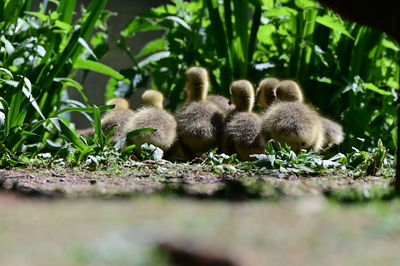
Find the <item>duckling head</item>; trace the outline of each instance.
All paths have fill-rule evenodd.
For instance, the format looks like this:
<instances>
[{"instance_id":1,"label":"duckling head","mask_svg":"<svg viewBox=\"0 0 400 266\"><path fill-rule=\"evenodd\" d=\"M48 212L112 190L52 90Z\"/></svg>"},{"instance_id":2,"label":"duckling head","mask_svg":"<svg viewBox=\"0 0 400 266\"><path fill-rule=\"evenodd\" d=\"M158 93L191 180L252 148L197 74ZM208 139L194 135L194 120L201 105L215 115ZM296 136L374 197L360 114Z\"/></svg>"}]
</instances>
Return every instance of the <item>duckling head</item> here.
<instances>
[{"instance_id":1,"label":"duckling head","mask_svg":"<svg viewBox=\"0 0 400 266\"><path fill-rule=\"evenodd\" d=\"M111 99L106 102L107 105L115 105L115 107L114 109L128 110L129 108L129 103L125 98L121 98L117 97Z\"/></svg>"},{"instance_id":2,"label":"duckling head","mask_svg":"<svg viewBox=\"0 0 400 266\"><path fill-rule=\"evenodd\" d=\"M294 102L304 102L303 95L302 91L297 83L291 80L285 80L280 82L275 86L274 91L276 99L281 101Z\"/></svg>"},{"instance_id":3,"label":"duckling head","mask_svg":"<svg viewBox=\"0 0 400 266\"><path fill-rule=\"evenodd\" d=\"M232 82L230 87L231 99L231 103L235 105L236 106L235 110L241 112L249 112L253 109L255 97L254 94L254 89L252 85L249 81L245 80L238 80L233 82Z\"/></svg>"},{"instance_id":4,"label":"duckling head","mask_svg":"<svg viewBox=\"0 0 400 266\"><path fill-rule=\"evenodd\" d=\"M208 73L206 69L201 67L192 67L187 70L186 75L187 78L185 88L185 92L188 97L189 101L198 101L205 100L207 96L209 86L208 77Z\"/></svg>"},{"instance_id":5,"label":"duckling head","mask_svg":"<svg viewBox=\"0 0 400 266\"><path fill-rule=\"evenodd\" d=\"M143 105L147 106L156 107L162 109L163 107L163 98L164 98L162 93L156 90L146 90L142 95L142 101Z\"/></svg>"},{"instance_id":6,"label":"duckling head","mask_svg":"<svg viewBox=\"0 0 400 266\"><path fill-rule=\"evenodd\" d=\"M261 80L258 87L256 91L257 103L258 104L264 107L267 107L273 103L276 99L276 97L274 91L275 86L279 83L279 80L275 78L266 78L262 80Z\"/></svg>"}]
</instances>

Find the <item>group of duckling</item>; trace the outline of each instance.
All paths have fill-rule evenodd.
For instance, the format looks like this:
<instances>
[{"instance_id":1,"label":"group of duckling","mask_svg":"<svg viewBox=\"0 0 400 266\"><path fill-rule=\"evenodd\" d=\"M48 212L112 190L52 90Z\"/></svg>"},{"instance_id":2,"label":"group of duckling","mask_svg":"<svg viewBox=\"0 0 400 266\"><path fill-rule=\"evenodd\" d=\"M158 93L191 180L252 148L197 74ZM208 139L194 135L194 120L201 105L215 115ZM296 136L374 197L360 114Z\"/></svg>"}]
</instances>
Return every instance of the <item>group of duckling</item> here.
<instances>
[{"instance_id":1,"label":"group of duckling","mask_svg":"<svg viewBox=\"0 0 400 266\"><path fill-rule=\"evenodd\" d=\"M302 149L312 149L316 151L322 151L339 144L343 141L344 137L341 125L329 119L323 117L309 105L305 104L302 90L296 82L289 80L281 81L275 78L269 78L263 79L255 90L250 82L246 80L238 80L231 83L230 88L231 100L219 95L208 95L209 83L207 70L201 67L191 67L186 71L185 101L176 111L174 115L163 109L163 95L155 90L146 90L142 96L143 107L134 111L130 109L127 100L120 98L115 98L107 103L116 105L115 109L108 111L102 119L102 127L106 130L112 125L116 125L114 140L124 137L133 130L144 128L153 128L157 131L150 133L143 133L128 139L127 144L134 144L138 147L145 143L152 144L166 151L166 158L189 160L200 156L209 150L216 147L226 154L236 154L240 160L253 160L252 154L260 154L264 152L267 140L273 139L282 144L287 143L296 153ZM256 101L264 109L258 113L252 112Z\"/></svg>"}]
</instances>

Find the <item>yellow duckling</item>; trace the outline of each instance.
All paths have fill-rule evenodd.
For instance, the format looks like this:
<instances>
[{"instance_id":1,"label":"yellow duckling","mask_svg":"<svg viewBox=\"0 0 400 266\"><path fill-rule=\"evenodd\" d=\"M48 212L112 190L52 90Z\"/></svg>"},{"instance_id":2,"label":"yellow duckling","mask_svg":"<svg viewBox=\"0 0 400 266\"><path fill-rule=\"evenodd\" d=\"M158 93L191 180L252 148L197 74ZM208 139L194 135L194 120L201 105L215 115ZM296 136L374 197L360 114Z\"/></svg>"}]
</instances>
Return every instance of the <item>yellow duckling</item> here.
<instances>
[{"instance_id":1,"label":"yellow duckling","mask_svg":"<svg viewBox=\"0 0 400 266\"><path fill-rule=\"evenodd\" d=\"M134 130L145 128L152 128L157 130L151 133L143 133L127 139L127 143L134 144L140 149L141 145L145 143L152 144L160 148L164 151L168 150L172 146L176 139L176 129L177 125L173 116L168 112L163 109L163 96L159 91L153 90L147 90L142 94L142 99L144 106L136 111L134 116L131 117L126 123L122 130L123 134L125 135Z\"/></svg>"},{"instance_id":2,"label":"yellow duckling","mask_svg":"<svg viewBox=\"0 0 400 266\"><path fill-rule=\"evenodd\" d=\"M281 101L294 102L304 102L303 92L302 91L299 85L295 82L291 80L283 80L276 85L274 89L274 93L277 100Z\"/></svg>"},{"instance_id":3,"label":"yellow duckling","mask_svg":"<svg viewBox=\"0 0 400 266\"><path fill-rule=\"evenodd\" d=\"M217 147L222 130L224 117L223 112L218 106L213 103L206 100L209 86L207 70L201 67L190 67L186 73L187 79L185 87L185 93L187 97L186 103L176 111L177 128L177 132L179 140L188 153L188 157L192 158L203 155L202 154L212 148Z\"/></svg>"},{"instance_id":4,"label":"yellow duckling","mask_svg":"<svg viewBox=\"0 0 400 266\"><path fill-rule=\"evenodd\" d=\"M256 114L252 113L255 99L253 86L248 80L239 80L233 82L230 87L231 101L236 106L234 110L226 119L224 127L224 132L223 151L228 154L237 153L239 160L255 160L249 155L263 153L265 149L265 142L262 136L262 125L261 120Z\"/></svg>"},{"instance_id":5,"label":"yellow duckling","mask_svg":"<svg viewBox=\"0 0 400 266\"><path fill-rule=\"evenodd\" d=\"M275 78L271 77L270 78L266 78L260 81L260 82L256 90L256 96L257 104L265 108L271 105L276 100L275 89L274 91L275 86L279 83L279 80Z\"/></svg>"},{"instance_id":6,"label":"yellow duckling","mask_svg":"<svg viewBox=\"0 0 400 266\"><path fill-rule=\"evenodd\" d=\"M323 130L321 120L317 112L308 106L300 102L287 102L277 101L262 114L263 134L267 139L272 138L281 143L282 144L287 143L295 152L299 152L302 149L312 149L315 151L320 151L324 142L323 135Z\"/></svg>"},{"instance_id":7,"label":"yellow duckling","mask_svg":"<svg viewBox=\"0 0 400 266\"><path fill-rule=\"evenodd\" d=\"M294 149L303 148L305 147L300 144L305 143L306 148L312 148L317 151L327 149L335 144L339 144L344 140L343 131L341 125L326 118L319 116L321 121L322 131L322 144L319 140L314 143L321 143L317 145L308 145L306 140L300 138L297 144L292 135L292 141L288 140L288 145L291 141L291 146L298 147ZM304 98L303 93L300 87L296 82L289 80L285 80L280 82L274 87L273 92L276 101L287 102L291 102L304 103ZM314 115L316 112L309 107L307 105L306 108L301 107L303 113L297 118L301 120L301 117L306 118L310 121L314 121ZM319 127L317 124L310 122L311 123L309 127L314 133L310 135L315 135L315 131ZM280 114L278 112L277 116ZM321 134L317 134L318 136ZM320 137L316 138L319 139Z\"/></svg>"},{"instance_id":8,"label":"yellow duckling","mask_svg":"<svg viewBox=\"0 0 400 266\"><path fill-rule=\"evenodd\" d=\"M321 119L324 135L324 142L322 146L323 150L327 150L328 149L334 145L338 145L343 142L344 138L344 134L342 126L338 123L331 120L327 118L321 117Z\"/></svg>"},{"instance_id":9,"label":"yellow duckling","mask_svg":"<svg viewBox=\"0 0 400 266\"><path fill-rule=\"evenodd\" d=\"M229 99L223 96L219 95L208 95L206 99L207 99L207 101L211 102L218 106L224 113L226 115L233 111L235 108L235 106L234 105L230 103Z\"/></svg>"}]
</instances>

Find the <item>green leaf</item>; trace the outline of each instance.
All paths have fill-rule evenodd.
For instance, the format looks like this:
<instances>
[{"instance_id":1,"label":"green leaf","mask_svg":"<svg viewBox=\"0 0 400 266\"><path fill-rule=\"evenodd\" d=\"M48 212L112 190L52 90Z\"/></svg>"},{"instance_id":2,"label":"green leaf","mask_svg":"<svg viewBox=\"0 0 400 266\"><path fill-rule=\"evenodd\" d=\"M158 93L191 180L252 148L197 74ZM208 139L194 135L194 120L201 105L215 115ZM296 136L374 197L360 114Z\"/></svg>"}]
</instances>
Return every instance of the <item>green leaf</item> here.
<instances>
[{"instance_id":1,"label":"green leaf","mask_svg":"<svg viewBox=\"0 0 400 266\"><path fill-rule=\"evenodd\" d=\"M298 12L298 11L292 8L287 7L283 6L277 6L263 13L264 16L267 17L275 17L286 16L288 17L297 16Z\"/></svg>"},{"instance_id":2,"label":"green leaf","mask_svg":"<svg viewBox=\"0 0 400 266\"><path fill-rule=\"evenodd\" d=\"M120 151L121 157L123 158L127 156L133 152L136 148L136 145L134 144L132 145L130 145L126 147L121 150Z\"/></svg>"},{"instance_id":3,"label":"green leaf","mask_svg":"<svg viewBox=\"0 0 400 266\"><path fill-rule=\"evenodd\" d=\"M317 7L317 5L315 1L309 0L295 0L295 2L296 6L297 6L302 9L310 8L315 7Z\"/></svg>"},{"instance_id":4,"label":"green leaf","mask_svg":"<svg viewBox=\"0 0 400 266\"><path fill-rule=\"evenodd\" d=\"M92 57L96 60L98 60L97 56L96 55L92 50L90 47L83 38L79 38L79 42L91 56L94 56Z\"/></svg>"},{"instance_id":5,"label":"green leaf","mask_svg":"<svg viewBox=\"0 0 400 266\"><path fill-rule=\"evenodd\" d=\"M94 1L91 1L89 6L83 18L81 23L82 27L82 33L81 37L87 42L89 38L93 31L95 24L97 20L100 16L104 9L106 5L108 0L98 0Z\"/></svg>"},{"instance_id":6,"label":"green leaf","mask_svg":"<svg viewBox=\"0 0 400 266\"><path fill-rule=\"evenodd\" d=\"M15 50L15 49L11 42L10 41L6 39L4 35L3 34L0 38L0 41L3 42L4 46L5 49L8 55L11 55Z\"/></svg>"},{"instance_id":7,"label":"green leaf","mask_svg":"<svg viewBox=\"0 0 400 266\"><path fill-rule=\"evenodd\" d=\"M6 127L6 131L7 131L13 127L18 125L22 125L18 118L22 110L21 111L21 107L23 100L23 95L22 90L23 84L23 80L20 80L15 90L17 91L12 95L11 102L10 102L8 114L6 117L6 124L5 122Z\"/></svg>"},{"instance_id":8,"label":"green leaf","mask_svg":"<svg viewBox=\"0 0 400 266\"><path fill-rule=\"evenodd\" d=\"M245 59L247 59L248 54L248 38L249 40L248 31L248 24L249 20L248 18L249 8L248 1L246 0L233 0L234 6L233 12L235 19L235 21L234 26L236 31L236 35L240 40L241 45L242 53ZM247 76L247 72L242 72L240 76ZM244 62L247 66L247 60ZM247 68L248 67L243 68L247 71ZM253 21L256 22L258 21Z\"/></svg>"},{"instance_id":9,"label":"green leaf","mask_svg":"<svg viewBox=\"0 0 400 266\"><path fill-rule=\"evenodd\" d=\"M82 85L76 81L70 78L55 78L54 81L62 83L65 87L72 87L76 88L76 89L83 99L86 104L89 105L89 100L86 95L84 91L84 89Z\"/></svg>"},{"instance_id":10,"label":"green leaf","mask_svg":"<svg viewBox=\"0 0 400 266\"><path fill-rule=\"evenodd\" d=\"M138 129L130 132L127 134L127 138L130 138L138 135L144 133L151 133L156 131L156 129L150 128L141 128L143 129Z\"/></svg>"},{"instance_id":11,"label":"green leaf","mask_svg":"<svg viewBox=\"0 0 400 266\"><path fill-rule=\"evenodd\" d=\"M50 17L41 12L34 12L26 11L28 12L24 12L28 15L37 17L43 21L47 21L49 18Z\"/></svg>"},{"instance_id":12,"label":"green leaf","mask_svg":"<svg viewBox=\"0 0 400 266\"><path fill-rule=\"evenodd\" d=\"M170 51L163 51L156 53L149 56L137 64L141 68L153 62L155 62L168 57L172 54L171 53Z\"/></svg>"},{"instance_id":13,"label":"green leaf","mask_svg":"<svg viewBox=\"0 0 400 266\"><path fill-rule=\"evenodd\" d=\"M32 105L42 118L42 119L46 119L45 118L40 108L32 94L32 86L30 80L24 77L23 76L24 85L22 88L22 90L23 94L27 97L31 105Z\"/></svg>"},{"instance_id":14,"label":"green leaf","mask_svg":"<svg viewBox=\"0 0 400 266\"><path fill-rule=\"evenodd\" d=\"M177 16L169 16L165 17L165 19L170 20L177 23L183 27L184 28L188 30L189 32L192 31L192 30L189 24L179 17Z\"/></svg>"},{"instance_id":15,"label":"green leaf","mask_svg":"<svg viewBox=\"0 0 400 266\"><path fill-rule=\"evenodd\" d=\"M2 72L4 72L9 76L10 76L11 79L13 79L13 75L12 74L9 70L4 68L0 68L1 73Z\"/></svg>"},{"instance_id":16,"label":"green leaf","mask_svg":"<svg viewBox=\"0 0 400 266\"><path fill-rule=\"evenodd\" d=\"M344 24L337 16L329 15L325 15L323 16L318 16L316 19L317 22L335 31L339 32L352 39L354 39L351 35L346 29Z\"/></svg>"},{"instance_id":17,"label":"green leaf","mask_svg":"<svg viewBox=\"0 0 400 266\"><path fill-rule=\"evenodd\" d=\"M162 30L165 28L161 26L156 24L148 19L144 19L139 17L140 18L135 18L129 22L129 23L121 33L121 36L125 38L129 37L133 37L135 33L140 32L145 32L155 30Z\"/></svg>"},{"instance_id":18,"label":"green leaf","mask_svg":"<svg viewBox=\"0 0 400 266\"><path fill-rule=\"evenodd\" d=\"M76 4L76 0L60 0L60 2L57 10L60 15L61 13L61 18L59 19L63 22L68 23L66 24L71 23L75 8Z\"/></svg>"},{"instance_id":19,"label":"green leaf","mask_svg":"<svg viewBox=\"0 0 400 266\"><path fill-rule=\"evenodd\" d=\"M99 142L100 146L102 146L103 147L105 143L105 136L101 126L101 121L100 110L98 107L94 106L94 122L95 134L97 135Z\"/></svg>"},{"instance_id":20,"label":"green leaf","mask_svg":"<svg viewBox=\"0 0 400 266\"><path fill-rule=\"evenodd\" d=\"M164 38L160 38L152 41L146 44L141 50L137 56L137 57L141 57L146 56L153 53L163 50L167 47L167 43L165 39Z\"/></svg>"},{"instance_id":21,"label":"green leaf","mask_svg":"<svg viewBox=\"0 0 400 266\"><path fill-rule=\"evenodd\" d=\"M73 111L89 113L94 113L96 109L99 109L100 112L102 112L113 109L114 107L114 105L104 105L106 106L96 107L68 107L61 110L54 114L54 117L58 116L63 113L68 112L73 112Z\"/></svg>"},{"instance_id":22,"label":"green leaf","mask_svg":"<svg viewBox=\"0 0 400 266\"><path fill-rule=\"evenodd\" d=\"M50 118L50 120L54 125L60 132L64 139L65 139L71 143L74 147L81 151L84 151L87 147L84 143L79 137L75 130L70 129L61 118Z\"/></svg>"},{"instance_id":23,"label":"green leaf","mask_svg":"<svg viewBox=\"0 0 400 266\"><path fill-rule=\"evenodd\" d=\"M393 94L389 91L386 91L377 87L377 86L372 83L364 83L363 86L365 88L375 92L382 95L389 96Z\"/></svg>"},{"instance_id":24,"label":"green leaf","mask_svg":"<svg viewBox=\"0 0 400 266\"><path fill-rule=\"evenodd\" d=\"M125 77L110 67L101 63L90 60L79 59L74 63L74 68L80 69L84 69L96 72L113 77L119 80L123 80L126 78ZM126 80L127 83L130 80Z\"/></svg>"},{"instance_id":25,"label":"green leaf","mask_svg":"<svg viewBox=\"0 0 400 266\"><path fill-rule=\"evenodd\" d=\"M391 49L397 52L400 51L400 48L398 44L393 41L386 38L385 37L382 41L382 45L387 48L390 49Z\"/></svg>"},{"instance_id":26,"label":"green leaf","mask_svg":"<svg viewBox=\"0 0 400 266\"><path fill-rule=\"evenodd\" d=\"M55 22L55 26L61 29L62 30L67 31L65 32L69 32L74 28L71 25L61 21L58 20Z\"/></svg>"}]
</instances>

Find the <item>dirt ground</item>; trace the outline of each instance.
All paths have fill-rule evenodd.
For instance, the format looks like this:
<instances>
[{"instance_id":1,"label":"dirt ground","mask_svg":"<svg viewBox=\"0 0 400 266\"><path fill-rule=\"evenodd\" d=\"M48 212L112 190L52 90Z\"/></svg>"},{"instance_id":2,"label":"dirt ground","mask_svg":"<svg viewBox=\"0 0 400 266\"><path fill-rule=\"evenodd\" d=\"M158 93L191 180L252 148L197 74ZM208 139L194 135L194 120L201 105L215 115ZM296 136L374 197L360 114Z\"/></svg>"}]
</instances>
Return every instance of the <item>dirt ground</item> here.
<instances>
[{"instance_id":1,"label":"dirt ground","mask_svg":"<svg viewBox=\"0 0 400 266\"><path fill-rule=\"evenodd\" d=\"M168 194L198 198L217 198L231 200L262 199L275 199L283 197L298 197L308 195L325 195L341 189L350 189L365 190L367 194L371 188L387 188L390 182L390 178L386 178L369 176L360 178L355 178L341 174L336 171L320 175L311 175L305 176L287 173L273 173L235 169L235 171L220 171L214 166L202 164L175 164L165 161L151 161L141 162L129 161L126 165L113 169L106 169L90 171L84 168L32 168L8 170L0 170L0 188L7 191L13 191L22 195L55 198L93 197L98 198L126 198L154 193L159 194Z\"/></svg>"},{"instance_id":2,"label":"dirt ground","mask_svg":"<svg viewBox=\"0 0 400 266\"><path fill-rule=\"evenodd\" d=\"M361 189L363 194L371 193L373 188L386 188L391 180L379 177L369 177L358 179L332 174L317 176L304 176L254 173L246 171L218 173L211 167L199 164L186 164L174 165L167 163L147 162L128 165L120 169L92 171L80 169L49 169L43 168L0 170L0 265L207 265L398 265L400 237L400 201L396 199L388 201L373 201L368 203L343 204L329 197L332 191L353 188Z\"/></svg>"}]
</instances>

